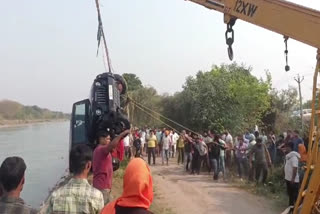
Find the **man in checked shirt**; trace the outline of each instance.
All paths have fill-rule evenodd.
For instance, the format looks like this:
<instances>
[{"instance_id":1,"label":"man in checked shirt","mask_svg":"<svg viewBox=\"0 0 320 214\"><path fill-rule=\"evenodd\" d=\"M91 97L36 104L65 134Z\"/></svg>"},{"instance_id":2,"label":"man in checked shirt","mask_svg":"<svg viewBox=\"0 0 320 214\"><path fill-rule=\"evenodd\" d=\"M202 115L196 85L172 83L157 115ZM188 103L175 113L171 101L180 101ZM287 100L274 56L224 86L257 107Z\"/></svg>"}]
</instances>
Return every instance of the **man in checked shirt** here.
<instances>
[{"instance_id":1,"label":"man in checked shirt","mask_svg":"<svg viewBox=\"0 0 320 214\"><path fill-rule=\"evenodd\" d=\"M103 196L101 192L90 185L87 180L92 164L92 158L93 154L91 148L85 145L78 145L71 150L69 159L70 163L70 171L73 175L70 181L65 185L57 190L53 192L49 200L49 206L46 213L55 214L98 214L104 205L104 201Z\"/></svg>"}]
</instances>

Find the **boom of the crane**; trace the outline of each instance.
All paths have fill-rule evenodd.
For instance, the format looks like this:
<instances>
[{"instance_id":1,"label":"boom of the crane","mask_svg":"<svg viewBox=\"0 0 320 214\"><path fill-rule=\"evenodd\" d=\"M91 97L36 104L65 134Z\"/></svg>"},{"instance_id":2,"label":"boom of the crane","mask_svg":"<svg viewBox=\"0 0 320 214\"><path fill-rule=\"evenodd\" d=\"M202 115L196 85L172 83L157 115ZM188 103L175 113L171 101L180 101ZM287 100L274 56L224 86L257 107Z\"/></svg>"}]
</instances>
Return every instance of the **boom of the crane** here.
<instances>
[{"instance_id":1,"label":"boom of the crane","mask_svg":"<svg viewBox=\"0 0 320 214\"><path fill-rule=\"evenodd\" d=\"M234 32L232 27L235 23L236 19L240 19L250 23L278 33L284 36L286 42L288 38L291 38L317 48L317 53L316 57L317 61L313 81L312 113L309 134L308 157L305 175L303 179L298 198L294 209L294 213L308 214L313 213L320 213L320 157L318 154L320 135L320 102L315 102L317 98L320 100L319 94L320 90L317 86L317 81L319 73L320 63L320 11L312 9L283 0L188 0L206 7L220 12L224 14L224 21L227 25L226 38L226 42L228 46L229 59L233 59L233 53L232 46L234 39ZM285 71L289 70L288 64ZM285 53L288 53L286 49Z\"/></svg>"}]
</instances>

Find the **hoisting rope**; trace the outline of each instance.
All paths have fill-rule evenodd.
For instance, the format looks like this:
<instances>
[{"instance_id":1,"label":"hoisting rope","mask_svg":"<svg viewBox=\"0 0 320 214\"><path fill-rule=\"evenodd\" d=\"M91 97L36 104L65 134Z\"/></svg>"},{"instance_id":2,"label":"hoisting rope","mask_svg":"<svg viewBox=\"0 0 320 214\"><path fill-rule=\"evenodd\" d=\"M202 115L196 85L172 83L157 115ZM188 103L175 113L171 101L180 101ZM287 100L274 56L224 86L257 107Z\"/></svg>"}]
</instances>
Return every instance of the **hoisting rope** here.
<instances>
[{"instance_id":1,"label":"hoisting rope","mask_svg":"<svg viewBox=\"0 0 320 214\"><path fill-rule=\"evenodd\" d=\"M130 97L128 95L129 100L132 101L133 104L137 107L142 108L146 111L152 112L152 113L169 121L182 128L191 132L195 134L200 135L200 134L190 129L175 121L157 112L153 110L148 107L144 106L145 105L140 104L134 100ZM171 128L170 126L169 128Z\"/></svg>"},{"instance_id":2,"label":"hoisting rope","mask_svg":"<svg viewBox=\"0 0 320 214\"><path fill-rule=\"evenodd\" d=\"M136 107L140 110L148 115L154 119L159 121L176 132L179 134L180 134L180 132L165 122L159 118L158 118L150 113L151 112L148 112L139 106L134 103L133 102L131 103L135 105L135 107Z\"/></svg>"},{"instance_id":3,"label":"hoisting rope","mask_svg":"<svg viewBox=\"0 0 320 214\"><path fill-rule=\"evenodd\" d=\"M108 49L105 35L104 33L102 20L101 15L100 9L99 0L95 0L96 4L97 11L98 15L98 24L97 41L98 41L97 54L98 55L100 45L101 41L101 37L103 39L103 43L106 57L107 58L108 70L111 74L112 73L112 69L111 60L110 58Z\"/></svg>"}]
</instances>

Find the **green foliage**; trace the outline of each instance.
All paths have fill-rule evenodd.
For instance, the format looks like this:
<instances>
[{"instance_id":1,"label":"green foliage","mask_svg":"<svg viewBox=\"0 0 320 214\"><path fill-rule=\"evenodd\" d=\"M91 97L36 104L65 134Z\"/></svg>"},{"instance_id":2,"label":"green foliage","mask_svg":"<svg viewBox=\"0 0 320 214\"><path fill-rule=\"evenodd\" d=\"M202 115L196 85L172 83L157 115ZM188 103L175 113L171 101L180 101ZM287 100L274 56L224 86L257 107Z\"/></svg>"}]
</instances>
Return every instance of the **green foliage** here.
<instances>
[{"instance_id":1,"label":"green foliage","mask_svg":"<svg viewBox=\"0 0 320 214\"><path fill-rule=\"evenodd\" d=\"M132 91L128 93L129 97L130 97L139 104L151 109L156 112L161 112L161 106L160 101L161 103L162 97L158 95L157 96L157 92L154 88L150 87L143 87L133 91ZM129 117L134 126L142 127L146 126L153 127L160 126L161 124L158 120L153 118L134 105L130 105L128 106L130 114ZM160 118L156 115L154 115L155 118Z\"/></svg>"},{"instance_id":2,"label":"green foliage","mask_svg":"<svg viewBox=\"0 0 320 214\"><path fill-rule=\"evenodd\" d=\"M289 86L289 88L278 91L274 89L270 91L270 108L266 111L262 120L267 129L272 130L278 133L285 130L290 129L299 129L300 125L299 118L293 118L291 117L293 110L298 109L298 93L296 88Z\"/></svg>"},{"instance_id":3,"label":"green foliage","mask_svg":"<svg viewBox=\"0 0 320 214\"><path fill-rule=\"evenodd\" d=\"M70 116L61 112L57 112L51 111L47 109L43 109L37 106L24 106L20 103L8 100L2 100L4 101L0 101L0 119L5 120L27 120L48 119L64 119L69 117Z\"/></svg>"},{"instance_id":4,"label":"green foliage","mask_svg":"<svg viewBox=\"0 0 320 214\"><path fill-rule=\"evenodd\" d=\"M259 80L251 74L251 68L234 63L229 65L214 66L211 71L207 72L199 71L195 77L188 77L181 93L177 93L173 97L165 99L164 112L172 117L176 120L181 121L188 126L200 131L201 130L212 129L219 132L227 129L235 133L239 132L248 127L252 127L260 122L263 113L269 108L270 102L270 98L268 93L270 88L270 84L268 80L267 81Z\"/></svg>"},{"instance_id":5,"label":"green foliage","mask_svg":"<svg viewBox=\"0 0 320 214\"><path fill-rule=\"evenodd\" d=\"M139 89L143 87L142 84L141 80L134 74L130 73L125 73L122 75L125 80L126 80L128 88L128 91L133 91Z\"/></svg>"},{"instance_id":6,"label":"green foliage","mask_svg":"<svg viewBox=\"0 0 320 214\"><path fill-rule=\"evenodd\" d=\"M291 111L296 108L298 107L298 94L297 89L291 86L290 85L288 89L284 89L280 91L276 91L274 88L271 93L272 100L272 104L278 111L285 112Z\"/></svg>"},{"instance_id":7,"label":"green foliage","mask_svg":"<svg viewBox=\"0 0 320 214\"><path fill-rule=\"evenodd\" d=\"M134 90L129 91L129 96L139 103L185 126L197 131L201 131L209 129L219 132L228 129L234 134L240 133L247 128L251 128L257 125L279 132L289 128L294 129L298 128L300 124L298 118L291 118L292 111L296 109L298 102L296 88L290 87L285 90L278 91L272 88L271 74L266 71L266 80L259 79L251 74L252 68L244 65L240 65L235 63L218 66L214 65L210 71L200 71L193 77L188 77L183 86L183 90L172 95L158 95L155 89L151 87L143 87L139 78L132 74L125 74L124 76ZM163 124L132 105L129 105L130 119L134 125L139 126L161 127ZM179 130L182 128L161 117L162 120ZM158 114L153 116L159 118ZM130 79L137 80L132 82Z\"/></svg>"},{"instance_id":8,"label":"green foliage","mask_svg":"<svg viewBox=\"0 0 320 214\"><path fill-rule=\"evenodd\" d=\"M312 107L312 100L307 100L304 104L303 102L302 108L305 109L311 109Z\"/></svg>"}]
</instances>

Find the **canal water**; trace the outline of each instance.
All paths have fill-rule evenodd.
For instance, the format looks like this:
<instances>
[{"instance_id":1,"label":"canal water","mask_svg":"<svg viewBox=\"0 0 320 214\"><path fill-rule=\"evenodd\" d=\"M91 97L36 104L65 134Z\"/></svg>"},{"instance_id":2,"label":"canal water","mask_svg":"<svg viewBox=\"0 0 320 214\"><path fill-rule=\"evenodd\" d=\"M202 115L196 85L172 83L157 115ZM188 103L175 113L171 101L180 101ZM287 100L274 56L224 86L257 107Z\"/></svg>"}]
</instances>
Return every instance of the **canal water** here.
<instances>
[{"instance_id":1,"label":"canal water","mask_svg":"<svg viewBox=\"0 0 320 214\"><path fill-rule=\"evenodd\" d=\"M47 198L49 190L52 188L65 172L67 168L68 162L69 134L69 122L52 122L50 123L42 123L17 127L3 128L0 129L0 164L7 156L20 156L25 160L27 167L25 184L22 193L22 197L28 205L38 209L42 202Z\"/></svg>"}]
</instances>

